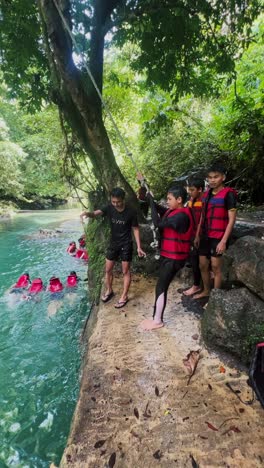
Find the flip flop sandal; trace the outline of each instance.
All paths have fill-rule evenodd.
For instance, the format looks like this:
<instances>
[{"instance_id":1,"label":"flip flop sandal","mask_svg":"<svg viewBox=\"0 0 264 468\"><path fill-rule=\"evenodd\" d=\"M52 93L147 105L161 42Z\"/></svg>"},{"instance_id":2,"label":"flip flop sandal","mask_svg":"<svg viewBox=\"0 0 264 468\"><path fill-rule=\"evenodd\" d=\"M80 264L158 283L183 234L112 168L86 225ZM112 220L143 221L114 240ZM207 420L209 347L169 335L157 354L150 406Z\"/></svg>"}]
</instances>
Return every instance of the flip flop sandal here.
<instances>
[{"instance_id":1,"label":"flip flop sandal","mask_svg":"<svg viewBox=\"0 0 264 468\"><path fill-rule=\"evenodd\" d=\"M117 309L122 308L128 303L129 299L128 299L124 301L119 301L113 306Z\"/></svg>"},{"instance_id":2,"label":"flip flop sandal","mask_svg":"<svg viewBox=\"0 0 264 468\"><path fill-rule=\"evenodd\" d=\"M108 294L101 298L102 302L105 303L106 303L111 300L114 296L114 292L112 290L112 292Z\"/></svg>"}]
</instances>

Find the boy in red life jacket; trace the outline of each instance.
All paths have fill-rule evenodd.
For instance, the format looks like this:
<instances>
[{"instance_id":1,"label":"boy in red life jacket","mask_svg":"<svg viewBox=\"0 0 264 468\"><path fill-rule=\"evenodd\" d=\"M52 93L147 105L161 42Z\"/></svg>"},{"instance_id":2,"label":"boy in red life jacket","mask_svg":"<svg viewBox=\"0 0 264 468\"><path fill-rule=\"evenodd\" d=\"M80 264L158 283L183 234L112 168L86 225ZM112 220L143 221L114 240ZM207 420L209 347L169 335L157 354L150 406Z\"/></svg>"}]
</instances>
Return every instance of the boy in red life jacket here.
<instances>
[{"instance_id":1,"label":"boy in red life jacket","mask_svg":"<svg viewBox=\"0 0 264 468\"><path fill-rule=\"evenodd\" d=\"M224 168L221 164L215 163L208 171L208 175L207 179L210 187L203 195L203 206L201 220L197 230L195 241L195 245L199 247L199 252L200 266L203 283L203 291L194 296L195 299L203 298L208 296L210 292L210 261L212 270L214 274L214 288L221 288L222 280L222 255L228 247L228 240L232 232L236 217L237 194L235 190L224 186L224 182L226 178L226 172Z\"/></svg>"},{"instance_id":2,"label":"boy in red life jacket","mask_svg":"<svg viewBox=\"0 0 264 468\"><path fill-rule=\"evenodd\" d=\"M205 185L204 180L200 177L193 177L188 180L188 186L187 190L190 196L190 200L188 202L188 206L190 210L193 222L193 226L194 228L190 254L190 263L191 263L194 281L192 286L188 289L183 292L183 295L190 296L200 291L201 278L201 274L199 264L199 256L198 249L194 245L194 240L198 225L199 225L202 211L202 197Z\"/></svg>"},{"instance_id":3,"label":"boy in red life jacket","mask_svg":"<svg viewBox=\"0 0 264 468\"><path fill-rule=\"evenodd\" d=\"M146 319L141 323L141 327L145 330L154 330L163 327L163 316L166 305L167 293L169 286L175 275L184 265L190 253L191 238L193 233L193 225L190 210L183 206L187 198L187 192L185 188L180 186L174 186L168 190L167 197L167 201L168 209L164 208L162 217L159 216L152 196L148 195L150 202L152 217L154 225L160 229L161 235L160 262L160 267L159 276L156 287L156 295L155 299L153 319Z\"/></svg>"}]
</instances>

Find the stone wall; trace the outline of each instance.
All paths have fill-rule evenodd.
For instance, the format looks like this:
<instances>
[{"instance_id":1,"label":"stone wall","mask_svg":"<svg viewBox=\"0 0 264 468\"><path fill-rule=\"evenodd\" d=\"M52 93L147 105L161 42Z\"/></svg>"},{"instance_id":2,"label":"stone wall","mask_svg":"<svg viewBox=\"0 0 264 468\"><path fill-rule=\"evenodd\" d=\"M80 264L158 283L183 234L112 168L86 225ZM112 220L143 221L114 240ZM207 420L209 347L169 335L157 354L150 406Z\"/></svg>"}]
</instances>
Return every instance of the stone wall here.
<instances>
[{"instance_id":1,"label":"stone wall","mask_svg":"<svg viewBox=\"0 0 264 468\"><path fill-rule=\"evenodd\" d=\"M207 307L202 319L202 330L204 339L208 344L213 345L230 352L234 354L246 362L250 361L250 356L255 343L260 341L264 341L264 239L251 236L245 236L238 239L228 250L224 256L223 261L223 265L224 283L227 289L217 290L212 291Z\"/></svg>"}]
</instances>

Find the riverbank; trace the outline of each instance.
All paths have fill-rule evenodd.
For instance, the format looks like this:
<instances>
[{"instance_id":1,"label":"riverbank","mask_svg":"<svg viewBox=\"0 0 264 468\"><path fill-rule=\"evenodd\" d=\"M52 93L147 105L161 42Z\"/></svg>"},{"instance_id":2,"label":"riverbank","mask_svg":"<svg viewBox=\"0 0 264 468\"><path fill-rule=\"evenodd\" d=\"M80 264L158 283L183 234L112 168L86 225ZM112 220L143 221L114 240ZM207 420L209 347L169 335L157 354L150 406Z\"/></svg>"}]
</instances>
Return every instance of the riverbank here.
<instances>
[{"instance_id":1,"label":"riverbank","mask_svg":"<svg viewBox=\"0 0 264 468\"><path fill-rule=\"evenodd\" d=\"M138 276L134 276L130 293L130 300L124 309L116 310L113 306L114 302L100 305L87 328L89 342L84 365L79 399L69 439L60 466L64 468L68 466L82 468L108 467L142 468L158 466L167 467L228 467L254 468L263 466L264 454L263 440L264 430L260 422L263 417L263 410L257 400L246 406L241 401L249 401L253 395L247 383L248 376L244 370L224 357L207 350L201 339L199 314L194 312L191 303L183 304L177 289L185 286L180 280L175 280L170 289L166 314L166 327L153 333L140 331L138 325L141 320L151 315L152 310L155 279ZM189 384L183 361L190 350L201 350L197 369ZM121 291L121 277L115 283L115 292ZM226 384L228 382L234 390L234 394Z\"/></svg>"}]
</instances>

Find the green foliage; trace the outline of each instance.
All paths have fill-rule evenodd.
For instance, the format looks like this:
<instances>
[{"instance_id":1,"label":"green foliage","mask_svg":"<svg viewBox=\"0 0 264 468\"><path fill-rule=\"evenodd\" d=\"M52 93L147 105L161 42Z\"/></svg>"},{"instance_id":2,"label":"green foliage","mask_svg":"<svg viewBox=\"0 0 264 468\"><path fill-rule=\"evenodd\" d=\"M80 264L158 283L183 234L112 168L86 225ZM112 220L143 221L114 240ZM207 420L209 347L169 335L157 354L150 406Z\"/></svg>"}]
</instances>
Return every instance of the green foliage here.
<instances>
[{"instance_id":1,"label":"green foliage","mask_svg":"<svg viewBox=\"0 0 264 468\"><path fill-rule=\"evenodd\" d=\"M64 142L59 121L58 112L54 106L50 106L46 107L41 111L32 115L23 112L14 101L10 102L6 91L6 87L2 87L0 99L0 150L1 154L0 165L1 172L0 176L2 196L9 197L25 198L47 197L66 198L70 191L63 177L62 165L63 167Z\"/></svg>"},{"instance_id":2,"label":"green foliage","mask_svg":"<svg viewBox=\"0 0 264 468\"><path fill-rule=\"evenodd\" d=\"M21 169L21 163L26 156L22 149L16 144L8 141L0 141L0 193L2 197L19 197L23 191L23 175Z\"/></svg>"},{"instance_id":3,"label":"green foliage","mask_svg":"<svg viewBox=\"0 0 264 468\"><path fill-rule=\"evenodd\" d=\"M264 342L264 324L254 324L256 325L252 325L250 329L248 330L247 335L242 345L243 358L246 362L250 362L251 358L252 358L252 354L255 348L256 344L263 342Z\"/></svg>"},{"instance_id":4,"label":"green foliage","mask_svg":"<svg viewBox=\"0 0 264 468\"><path fill-rule=\"evenodd\" d=\"M1 60L1 70L3 74L5 82L8 83L8 89L10 97L19 99L23 106L29 110L40 109L43 99L47 99L50 91L50 84L48 76L48 70L47 61L44 50L44 43L41 37L41 30L37 6L37 2L29 0L12 0L12 1L0 0L0 25L1 33L0 38Z\"/></svg>"},{"instance_id":5,"label":"green foliage","mask_svg":"<svg viewBox=\"0 0 264 468\"><path fill-rule=\"evenodd\" d=\"M20 144L28 155L23 165L23 169L25 176L25 193L30 194L36 194L42 197L54 197L65 198L69 193L69 189L63 180L62 171L64 151L64 142L59 121L58 112L54 106L47 106L44 110L33 115L27 114L22 117L22 127L24 136Z\"/></svg>"},{"instance_id":6,"label":"green foliage","mask_svg":"<svg viewBox=\"0 0 264 468\"><path fill-rule=\"evenodd\" d=\"M161 3L156 0L143 1L127 2L125 19L116 34L116 43L121 44L128 40L138 45L138 54L132 59L132 65L135 70L145 70L147 74L147 82L148 86L158 85L162 88L171 92L177 98L187 92L200 96L217 91L222 85L226 73L233 76L235 59L249 39L251 23L256 17L260 10L260 2L253 0L246 7L240 0L227 3L220 0L213 2L202 0L198 2L188 1L187 2L166 0Z\"/></svg>"}]
</instances>

